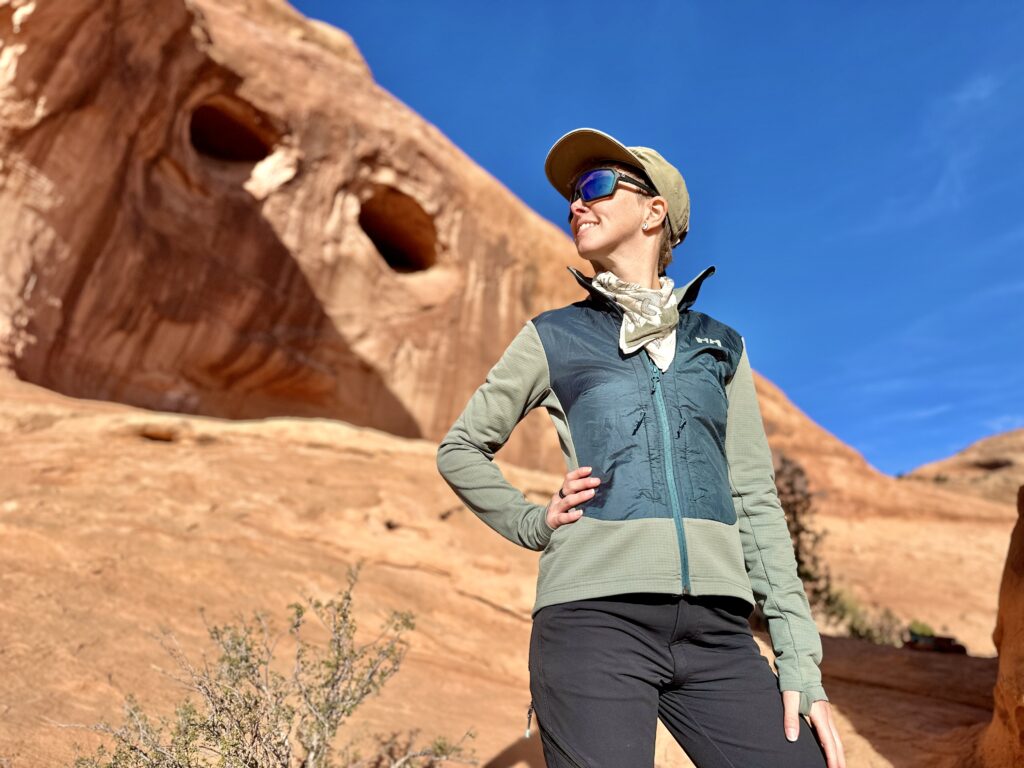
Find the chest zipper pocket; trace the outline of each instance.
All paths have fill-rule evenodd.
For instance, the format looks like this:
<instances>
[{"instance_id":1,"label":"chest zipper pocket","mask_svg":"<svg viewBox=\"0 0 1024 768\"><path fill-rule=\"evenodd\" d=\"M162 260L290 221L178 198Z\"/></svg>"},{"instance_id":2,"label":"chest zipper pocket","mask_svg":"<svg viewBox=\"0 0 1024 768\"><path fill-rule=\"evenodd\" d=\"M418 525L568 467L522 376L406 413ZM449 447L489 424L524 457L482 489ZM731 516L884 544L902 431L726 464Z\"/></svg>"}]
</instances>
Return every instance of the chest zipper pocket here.
<instances>
[{"instance_id":1,"label":"chest zipper pocket","mask_svg":"<svg viewBox=\"0 0 1024 768\"><path fill-rule=\"evenodd\" d=\"M641 414L639 418L633 428L631 434L635 436L642 425L645 419L646 415L646 408L642 404L641 409Z\"/></svg>"}]
</instances>

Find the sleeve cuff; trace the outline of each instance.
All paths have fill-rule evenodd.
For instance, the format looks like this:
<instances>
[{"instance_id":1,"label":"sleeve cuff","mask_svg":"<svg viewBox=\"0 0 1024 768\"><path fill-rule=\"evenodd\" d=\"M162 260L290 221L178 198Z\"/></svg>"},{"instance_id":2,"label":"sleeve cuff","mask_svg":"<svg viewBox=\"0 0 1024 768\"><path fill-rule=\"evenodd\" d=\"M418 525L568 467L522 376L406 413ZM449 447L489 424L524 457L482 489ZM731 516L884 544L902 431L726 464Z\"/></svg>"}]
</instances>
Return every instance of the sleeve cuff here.
<instances>
[{"instance_id":1,"label":"sleeve cuff","mask_svg":"<svg viewBox=\"0 0 1024 768\"><path fill-rule=\"evenodd\" d=\"M548 544L554 531L546 521L547 506L537 505L535 509L535 528L536 540L539 545L538 550L543 550Z\"/></svg>"},{"instance_id":2,"label":"sleeve cuff","mask_svg":"<svg viewBox=\"0 0 1024 768\"><path fill-rule=\"evenodd\" d=\"M805 690L800 691L800 697L799 714L809 716L812 703L819 700L829 701L822 685L814 685Z\"/></svg>"}]
</instances>

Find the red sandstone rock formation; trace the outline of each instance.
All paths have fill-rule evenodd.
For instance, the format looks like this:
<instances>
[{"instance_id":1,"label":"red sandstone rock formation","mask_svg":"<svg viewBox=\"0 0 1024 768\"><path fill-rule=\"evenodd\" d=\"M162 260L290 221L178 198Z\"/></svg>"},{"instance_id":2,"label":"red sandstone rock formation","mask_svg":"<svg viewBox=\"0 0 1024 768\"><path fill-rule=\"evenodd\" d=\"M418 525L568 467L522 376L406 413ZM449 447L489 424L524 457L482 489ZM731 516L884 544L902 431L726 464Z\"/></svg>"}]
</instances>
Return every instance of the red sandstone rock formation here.
<instances>
[{"instance_id":1,"label":"red sandstone rock formation","mask_svg":"<svg viewBox=\"0 0 1024 768\"><path fill-rule=\"evenodd\" d=\"M1024 765L1024 484L1018 488L1017 502L1018 520L1012 534L999 594L999 611L993 639L999 654L998 678L994 690L994 712L992 721L982 735L977 752L978 764L988 768L1006 768Z\"/></svg>"},{"instance_id":2,"label":"red sandstone rock formation","mask_svg":"<svg viewBox=\"0 0 1024 768\"><path fill-rule=\"evenodd\" d=\"M0 265L0 360L24 379L66 394L176 411L238 418L282 414L328 416L406 436L440 437L526 317L581 294L564 265L579 262L567 237L532 212L426 122L376 85L349 36L271 0L167 0L53 0L0 6ZM529 451L510 445L507 456L535 461L558 457L557 442L530 440L542 422L534 418L522 439Z\"/></svg>"},{"instance_id":3,"label":"red sandstone rock formation","mask_svg":"<svg viewBox=\"0 0 1024 768\"><path fill-rule=\"evenodd\" d=\"M904 480L917 481L934 484L946 489L1006 504L1013 504L1019 487L1024 481L1024 429L1016 429L979 440L953 456L918 467L904 476Z\"/></svg>"},{"instance_id":4,"label":"red sandstone rock formation","mask_svg":"<svg viewBox=\"0 0 1024 768\"><path fill-rule=\"evenodd\" d=\"M993 656L992 631L1006 542L1016 518L1014 506L963 492L958 485L933 484L891 477L875 469L856 451L810 419L772 382L756 376L761 407L773 451L798 461L806 470L817 516L816 527L826 532L821 551L839 586L866 608L886 606L905 622L924 621L940 634L955 634L973 653ZM970 578L963 578L960 568L971 563ZM941 523L942 536L931 535Z\"/></svg>"},{"instance_id":5,"label":"red sandstone rock formation","mask_svg":"<svg viewBox=\"0 0 1024 768\"><path fill-rule=\"evenodd\" d=\"M0 97L0 356L20 377L69 394L169 410L237 417L289 414L328 416L405 435L439 439L522 322L535 312L579 298L581 291L563 270L576 256L559 230L535 216L430 126L374 84L357 50L345 33L303 18L281 2L160 3L69 0L61 3L22 4L0 17L5 62ZM820 508L849 530L827 542L831 558L860 598L927 621L949 613L963 588L939 574L901 573L922 514L961 520L986 552L1012 524L1012 507L947 489L893 479L875 471L861 456L805 416L773 384L757 378L771 443L805 465ZM555 434L543 413L530 414L500 458L554 471L562 470ZM987 642L999 565L992 561L972 586L971 633ZM919 607L894 588L908 578L932 584L936 596ZM878 519L871 532L857 530L869 518Z\"/></svg>"}]
</instances>

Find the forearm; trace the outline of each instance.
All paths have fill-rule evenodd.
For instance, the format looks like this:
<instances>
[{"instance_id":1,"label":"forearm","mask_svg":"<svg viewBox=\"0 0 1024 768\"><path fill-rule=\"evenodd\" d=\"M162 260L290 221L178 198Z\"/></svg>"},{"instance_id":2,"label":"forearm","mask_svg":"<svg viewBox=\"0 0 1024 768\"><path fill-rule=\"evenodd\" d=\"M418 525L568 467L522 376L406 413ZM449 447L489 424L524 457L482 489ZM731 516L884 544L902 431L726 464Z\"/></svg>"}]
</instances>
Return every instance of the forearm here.
<instances>
[{"instance_id":1,"label":"forearm","mask_svg":"<svg viewBox=\"0 0 1024 768\"><path fill-rule=\"evenodd\" d=\"M748 574L753 592L766 618L778 672L780 690L801 691L801 711L806 715L813 700L827 699L822 684L820 669L823 654L819 632L814 622L803 585L798 576L793 547L781 506L775 512L771 508L777 506L766 500L756 501L750 496L734 497Z\"/></svg>"},{"instance_id":2,"label":"forearm","mask_svg":"<svg viewBox=\"0 0 1024 768\"><path fill-rule=\"evenodd\" d=\"M530 410L538 405L549 391L548 369L543 347L532 322L527 322L488 374L486 380L472 395L463 411L440 444L437 453L437 470L466 506L490 527L512 542L533 550L542 550L549 542L552 530L546 523L546 507L529 502L522 492L512 486L493 462L494 456L506 442L515 426Z\"/></svg>"},{"instance_id":3,"label":"forearm","mask_svg":"<svg viewBox=\"0 0 1024 768\"><path fill-rule=\"evenodd\" d=\"M542 551L549 541L552 530L546 523L546 507L528 501L523 493L510 484L496 464L477 449L467 435L464 423L460 417L440 445L437 454L437 464L439 472L463 503L491 528L514 543L532 550Z\"/></svg>"},{"instance_id":4,"label":"forearm","mask_svg":"<svg viewBox=\"0 0 1024 768\"><path fill-rule=\"evenodd\" d=\"M728 388L729 410L726 449L734 505L738 519L746 566L752 590L767 620L778 671L780 690L801 691L801 712L807 714L812 701L827 698L822 686L820 668L822 649L820 635L814 622L807 597L798 573L794 549L776 486L771 452L765 432L748 357L745 348L739 366Z\"/></svg>"}]
</instances>

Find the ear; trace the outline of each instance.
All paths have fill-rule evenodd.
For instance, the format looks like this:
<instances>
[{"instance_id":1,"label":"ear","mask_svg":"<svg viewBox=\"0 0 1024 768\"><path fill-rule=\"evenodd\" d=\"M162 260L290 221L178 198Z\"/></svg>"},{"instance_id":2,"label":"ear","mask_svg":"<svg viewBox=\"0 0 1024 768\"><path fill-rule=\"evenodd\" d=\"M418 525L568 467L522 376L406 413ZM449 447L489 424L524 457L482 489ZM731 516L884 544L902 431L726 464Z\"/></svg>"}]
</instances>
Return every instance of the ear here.
<instances>
[{"instance_id":1,"label":"ear","mask_svg":"<svg viewBox=\"0 0 1024 768\"><path fill-rule=\"evenodd\" d=\"M647 219L649 230L663 224L667 215L667 201L662 196L655 196L649 199L649 208L650 212Z\"/></svg>"}]
</instances>

